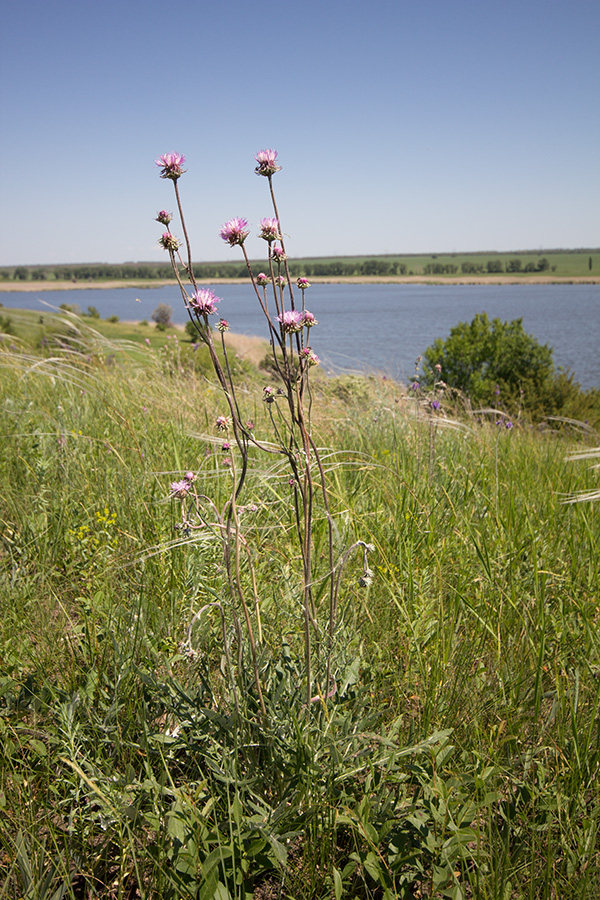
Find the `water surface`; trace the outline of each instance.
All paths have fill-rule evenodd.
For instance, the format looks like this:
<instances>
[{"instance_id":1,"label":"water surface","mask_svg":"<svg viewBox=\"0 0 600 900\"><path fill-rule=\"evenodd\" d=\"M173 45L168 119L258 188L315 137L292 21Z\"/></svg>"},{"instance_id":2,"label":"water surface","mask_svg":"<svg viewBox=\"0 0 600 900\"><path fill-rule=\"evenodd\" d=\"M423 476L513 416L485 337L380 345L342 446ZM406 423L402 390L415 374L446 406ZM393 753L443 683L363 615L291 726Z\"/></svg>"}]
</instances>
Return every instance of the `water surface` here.
<instances>
[{"instance_id":1,"label":"water surface","mask_svg":"<svg viewBox=\"0 0 600 900\"><path fill-rule=\"evenodd\" d=\"M553 348L555 364L573 373L583 388L600 387L600 285L535 285L315 284L307 292L307 306L317 317L319 324L311 334L312 347L327 367L333 370L377 371L403 381L410 379L414 371L414 362L437 337L445 338L453 326L462 321L471 321L475 314L485 311L491 317L507 321L522 317L525 330ZM173 308L173 321L180 324L188 320L176 287L169 286L142 290L133 288L44 291L39 293L1 292L0 299L4 306L43 310L45 302L57 307L62 303L77 304L84 312L90 304L98 309L102 317L116 315L125 320L149 320L158 303L169 303ZM229 321L233 331L266 337L267 331L252 288L246 284L223 284L214 286L215 293L222 298L221 315Z\"/></svg>"}]
</instances>

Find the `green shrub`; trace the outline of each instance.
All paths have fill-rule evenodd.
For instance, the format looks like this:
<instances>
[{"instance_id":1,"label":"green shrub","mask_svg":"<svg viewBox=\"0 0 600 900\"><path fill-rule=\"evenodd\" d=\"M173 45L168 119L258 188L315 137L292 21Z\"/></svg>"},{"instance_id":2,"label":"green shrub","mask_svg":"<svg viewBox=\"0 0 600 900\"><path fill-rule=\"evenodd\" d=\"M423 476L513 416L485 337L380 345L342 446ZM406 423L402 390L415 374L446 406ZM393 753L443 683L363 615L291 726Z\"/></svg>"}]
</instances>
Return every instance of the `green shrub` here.
<instances>
[{"instance_id":1,"label":"green shrub","mask_svg":"<svg viewBox=\"0 0 600 900\"><path fill-rule=\"evenodd\" d=\"M506 323L497 318L490 320L486 312L476 315L470 323L462 322L451 329L450 334L445 340L438 338L425 352L426 372L423 380L424 386L429 387L435 382L435 365L441 365L441 376L448 385L466 394L474 407L499 406L512 414L521 409L536 418L567 413L582 405L582 399L587 397L571 375L555 368L552 349L525 331L521 318ZM595 405L590 397L582 406L588 411Z\"/></svg>"}]
</instances>

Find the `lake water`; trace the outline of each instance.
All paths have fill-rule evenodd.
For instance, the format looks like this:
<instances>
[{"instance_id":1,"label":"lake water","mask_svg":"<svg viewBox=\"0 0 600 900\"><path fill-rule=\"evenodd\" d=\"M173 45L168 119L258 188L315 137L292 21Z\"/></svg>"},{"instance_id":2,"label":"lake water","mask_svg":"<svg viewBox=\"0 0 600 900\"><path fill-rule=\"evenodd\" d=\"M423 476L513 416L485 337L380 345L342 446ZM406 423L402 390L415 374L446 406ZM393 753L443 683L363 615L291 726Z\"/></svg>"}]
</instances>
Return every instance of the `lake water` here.
<instances>
[{"instance_id":1,"label":"lake water","mask_svg":"<svg viewBox=\"0 0 600 900\"><path fill-rule=\"evenodd\" d=\"M471 321L475 314L484 311L491 317L507 321L522 317L525 330L553 348L555 364L573 373L583 388L600 387L600 285L532 285L314 284L307 292L307 306L320 322L311 335L311 345L326 367L334 371L377 371L402 381L412 379L415 359L438 337L444 338L459 321ZM116 314L123 320L149 320L158 303L169 303L173 308L173 321L181 324L188 319L177 289L172 286L148 289L79 289L67 291L42 291L38 293L0 292L0 302L7 307L45 310L44 302L57 307L62 303L78 304L83 312L90 305L96 307L103 318ZM215 293L222 298L220 314L230 322L232 331L266 337L265 324L251 287L245 284L224 284L215 286Z\"/></svg>"}]
</instances>

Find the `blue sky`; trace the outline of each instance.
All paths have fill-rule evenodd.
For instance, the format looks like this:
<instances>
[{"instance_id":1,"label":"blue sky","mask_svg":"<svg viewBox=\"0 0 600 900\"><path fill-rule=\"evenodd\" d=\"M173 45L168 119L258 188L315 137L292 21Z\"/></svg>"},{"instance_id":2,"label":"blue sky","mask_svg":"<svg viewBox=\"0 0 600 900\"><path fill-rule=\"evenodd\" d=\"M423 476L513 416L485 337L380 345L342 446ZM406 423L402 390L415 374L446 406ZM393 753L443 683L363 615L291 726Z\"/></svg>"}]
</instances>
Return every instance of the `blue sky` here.
<instances>
[{"instance_id":1,"label":"blue sky","mask_svg":"<svg viewBox=\"0 0 600 900\"><path fill-rule=\"evenodd\" d=\"M274 178L290 255L326 255L588 247L600 245L600 4L595 0L499 2L443 0L330 0L260 4L237 0L224 3L115 0L28 0L3 6L0 33L0 98L2 165L0 176L0 265L162 259L154 217L160 208L173 209L172 184L159 178L153 159L169 150L186 154L188 172L180 181L196 260L232 259L237 254L219 239L220 224L234 216L245 216L253 226L248 252L259 256L265 245L254 236L259 219L270 214L266 180L253 174L255 151L276 147L283 170Z\"/></svg>"}]
</instances>

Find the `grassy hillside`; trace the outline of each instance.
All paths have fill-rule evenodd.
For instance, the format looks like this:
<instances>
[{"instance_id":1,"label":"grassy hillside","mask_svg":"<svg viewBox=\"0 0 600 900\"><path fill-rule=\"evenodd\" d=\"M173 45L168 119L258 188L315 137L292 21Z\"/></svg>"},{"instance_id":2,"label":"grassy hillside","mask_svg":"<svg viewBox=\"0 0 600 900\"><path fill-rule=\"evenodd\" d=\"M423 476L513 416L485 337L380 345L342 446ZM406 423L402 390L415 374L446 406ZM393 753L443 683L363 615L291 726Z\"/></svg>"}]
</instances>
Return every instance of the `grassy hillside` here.
<instances>
[{"instance_id":1,"label":"grassy hillside","mask_svg":"<svg viewBox=\"0 0 600 900\"><path fill-rule=\"evenodd\" d=\"M359 540L368 546L368 570L359 553L341 567L339 613L330 645L332 684L308 706L302 693L303 628L292 486L279 458L255 450L238 504L245 541L256 577L263 632L258 651L267 715L258 715L248 647L233 628L222 631L221 610L229 611L215 512L227 500L235 458L214 425L225 406L205 356L155 332L104 323L66 322L60 339L35 350L33 329L50 326L24 317L0 348L0 784L0 898L306 898L449 898L594 900L600 892L600 759L599 516L592 505L563 503L573 492L597 489L598 473L566 456L598 444L598 436L563 423L551 430L468 417L443 399L439 410L392 383L371 378L314 379L312 391L312 425L325 464L337 552ZM274 377L240 358L235 363L240 402L260 442L276 441L276 421L263 398ZM182 527L183 502L170 488L188 469L196 473L195 492L206 497L203 528ZM323 543L328 516L316 500L315 567L328 570ZM329 602L315 587L317 618Z\"/></svg>"}]
</instances>

